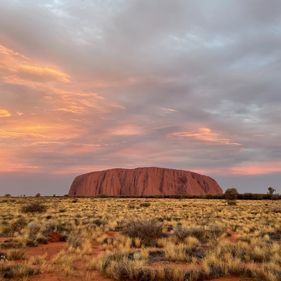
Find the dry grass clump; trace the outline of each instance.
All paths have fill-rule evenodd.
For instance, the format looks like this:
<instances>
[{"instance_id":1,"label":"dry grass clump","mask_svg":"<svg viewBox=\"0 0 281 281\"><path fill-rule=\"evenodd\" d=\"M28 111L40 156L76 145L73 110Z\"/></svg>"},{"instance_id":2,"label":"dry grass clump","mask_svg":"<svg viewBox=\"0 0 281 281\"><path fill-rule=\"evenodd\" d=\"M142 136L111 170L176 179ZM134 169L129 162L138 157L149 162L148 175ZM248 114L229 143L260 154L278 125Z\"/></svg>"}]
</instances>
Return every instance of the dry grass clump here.
<instances>
[{"instance_id":1,"label":"dry grass clump","mask_svg":"<svg viewBox=\"0 0 281 281\"><path fill-rule=\"evenodd\" d=\"M48 239L49 238L51 233L56 233L59 235L60 239L60 241L66 241L68 238L73 229L73 225L68 222L63 222L59 223L59 222L52 221L45 224L41 229L41 234Z\"/></svg>"},{"instance_id":2,"label":"dry grass clump","mask_svg":"<svg viewBox=\"0 0 281 281\"><path fill-rule=\"evenodd\" d=\"M4 264L0 264L0 277L4 278L5 279L14 279L18 280L22 278L26 278L39 273L39 271L25 265L20 264L8 265Z\"/></svg>"},{"instance_id":3,"label":"dry grass clump","mask_svg":"<svg viewBox=\"0 0 281 281\"><path fill-rule=\"evenodd\" d=\"M23 206L22 205L21 212L26 213L43 213L47 211L47 206L43 205L43 204L38 202L34 202L27 205Z\"/></svg>"},{"instance_id":4,"label":"dry grass clump","mask_svg":"<svg viewBox=\"0 0 281 281\"><path fill-rule=\"evenodd\" d=\"M174 281L198 281L207 280L215 278L220 278L226 276L240 276L246 278L253 278L251 280L274 281L280 281L281 272L280 268L272 263L258 267L250 263L246 263L238 258L228 258L226 262L216 255L208 255L202 262L201 266L196 265L196 263L192 263L187 269L182 268L170 267L164 264L161 268L156 268L149 266L149 260L144 258L135 258L136 255L125 253L118 253L110 255L105 255L97 261L95 261L95 268L107 276L115 279L116 280L136 281L140 280L163 281L169 280Z\"/></svg>"},{"instance_id":5,"label":"dry grass clump","mask_svg":"<svg viewBox=\"0 0 281 281\"><path fill-rule=\"evenodd\" d=\"M25 258L25 252L22 250L12 250L8 253L7 258L7 259L11 261L15 261L24 260Z\"/></svg>"},{"instance_id":6,"label":"dry grass clump","mask_svg":"<svg viewBox=\"0 0 281 281\"><path fill-rule=\"evenodd\" d=\"M163 228L163 224L160 222L156 220L134 220L127 222L127 224L123 227L122 232L123 234L128 236L131 238L139 238L142 244L146 246L153 246L156 244L156 240L162 237L164 237Z\"/></svg>"},{"instance_id":7,"label":"dry grass clump","mask_svg":"<svg viewBox=\"0 0 281 281\"><path fill-rule=\"evenodd\" d=\"M7 240L6 240L2 243L0 244L0 248L5 249L15 249L22 248L24 246L22 242L16 239L9 239Z\"/></svg>"},{"instance_id":8,"label":"dry grass clump","mask_svg":"<svg viewBox=\"0 0 281 281\"><path fill-rule=\"evenodd\" d=\"M209 241L209 240L216 239L222 235L224 233L224 229L222 227L215 225L213 225L205 227L199 227L185 228L181 226L183 225L177 225L175 229L174 233L176 237L179 242L183 242L187 237L194 237L200 241L200 242L205 243Z\"/></svg>"},{"instance_id":9,"label":"dry grass clump","mask_svg":"<svg viewBox=\"0 0 281 281\"><path fill-rule=\"evenodd\" d=\"M67 242L69 246L75 249L81 248L80 249L83 247L83 242L84 242L82 237L81 234L82 233L77 232L75 233L73 233L68 237Z\"/></svg>"},{"instance_id":10,"label":"dry grass clump","mask_svg":"<svg viewBox=\"0 0 281 281\"><path fill-rule=\"evenodd\" d=\"M19 232L27 225L27 222L25 218L22 217L17 219L14 221L10 223L12 224L6 224L3 229L2 231L2 235L7 236L12 236L14 233Z\"/></svg>"}]
</instances>

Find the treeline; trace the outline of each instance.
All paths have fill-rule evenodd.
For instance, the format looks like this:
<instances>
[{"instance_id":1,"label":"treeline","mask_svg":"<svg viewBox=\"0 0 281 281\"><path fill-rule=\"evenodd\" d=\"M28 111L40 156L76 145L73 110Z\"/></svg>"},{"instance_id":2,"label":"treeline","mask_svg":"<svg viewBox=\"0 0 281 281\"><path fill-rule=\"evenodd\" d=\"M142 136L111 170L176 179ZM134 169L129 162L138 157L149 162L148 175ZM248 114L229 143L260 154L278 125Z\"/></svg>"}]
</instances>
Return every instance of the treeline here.
<instances>
[{"instance_id":1,"label":"treeline","mask_svg":"<svg viewBox=\"0 0 281 281\"><path fill-rule=\"evenodd\" d=\"M19 197L23 198L42 197L49 198L51 197L60 198L64 197L65 198L69 197L74 198L113 198L111 199L118 198L122 198L126 199L127 198L138 199L142 198L146 199L223 199L227 200L231 199L225 192L224 194L210 195L211 194L205 195L155 195L133 196L127 196L123 195L115 196L106 195L88 196L81 196L77 195L73 196L65 195L61 196L57 195L49 196L18 196L4 195L4 197L11 197L15 198ZM241 200L281 200L281 195L279 194L271 194L249 193L242 193L244 194L237 193L239 194L235 194L235 198L232 199Z\"/></svg>"},{"instance_id":2,"label":"treeline","mask_svg":"<svg viewBox=\"0 0 281 281\"><path fill-rule=\"evenodd\" d=\"M93 197L96 198L136 198L136 199L140 198L161 199L191 199L230 199L224 194L213 195L207 194L209 195L155 195L135 196L116 196L100 195ZM272 194L247 193L246 193L242 193L244 194L237 194L236 200L281 200L281 195L277 194L272 195ZM80 196L73 196L76 197L80 197ZM81 198L83 198L83 196L81 196Z\"/></svg>"}]
</instances>

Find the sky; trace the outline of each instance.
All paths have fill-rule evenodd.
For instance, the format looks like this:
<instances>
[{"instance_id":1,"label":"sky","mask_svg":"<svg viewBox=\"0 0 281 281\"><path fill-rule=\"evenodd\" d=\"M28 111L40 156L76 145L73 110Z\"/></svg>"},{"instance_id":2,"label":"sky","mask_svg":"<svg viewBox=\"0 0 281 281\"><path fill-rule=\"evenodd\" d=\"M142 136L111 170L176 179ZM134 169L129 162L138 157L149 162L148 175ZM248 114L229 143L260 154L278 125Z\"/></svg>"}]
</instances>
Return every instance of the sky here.
<instances>
[{"instance_id":1,"label":"sky","mask_svg":"<svg viewBox=\"0 0 281 281\"><path fill-rule=\"evenodd\" d=\"M114 0L0 0L0 194L66 194L74 177L82 173L117 167L129 168L153 166L190 170L212 176L224 188L235 187L241 192L266 192L269 185L281 193L281 76L281 2L277 0Z\"/></svg>"}]
</instances>

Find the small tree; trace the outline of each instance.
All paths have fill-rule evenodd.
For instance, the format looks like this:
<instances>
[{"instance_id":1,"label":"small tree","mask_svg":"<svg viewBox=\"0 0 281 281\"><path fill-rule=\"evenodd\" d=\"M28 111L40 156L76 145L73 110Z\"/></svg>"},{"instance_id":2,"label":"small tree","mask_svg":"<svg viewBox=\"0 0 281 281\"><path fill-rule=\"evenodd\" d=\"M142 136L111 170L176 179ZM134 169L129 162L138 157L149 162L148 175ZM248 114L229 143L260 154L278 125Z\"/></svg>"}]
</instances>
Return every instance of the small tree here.
<instances>
[{"instance_id":1,"label":"small tree","mask_svg":"<svg viewBox=\"0 0 281 281\"><path fill-rule=\"evenodd\" d=\"M224 194L225 198L227 201L228 205L236 205L236 200L238 196L239 193L238 192L236 188L230 188L226 190Z\"/></svg>"},{"instance_id":2,"label":"small tree","mask_svg":"<svg viewBox=\"0 0 281 281\"><path fill-rule=\"evenodd\" d=\"M270 187L268 187L268 194L273 195L276 190L274 188Z\"/></svg>"},{"instance_id":3,"label":"small tree","mask_svg":"<svg viewBox=\"0 0 281 281\"><path fill-rule=\"evenodd\" d=\"M236 188L230 188L226 190L225 193L225 199L230 200L236 200L238 196L239 193L238 192Z\"/></svg>"}]
</instances>

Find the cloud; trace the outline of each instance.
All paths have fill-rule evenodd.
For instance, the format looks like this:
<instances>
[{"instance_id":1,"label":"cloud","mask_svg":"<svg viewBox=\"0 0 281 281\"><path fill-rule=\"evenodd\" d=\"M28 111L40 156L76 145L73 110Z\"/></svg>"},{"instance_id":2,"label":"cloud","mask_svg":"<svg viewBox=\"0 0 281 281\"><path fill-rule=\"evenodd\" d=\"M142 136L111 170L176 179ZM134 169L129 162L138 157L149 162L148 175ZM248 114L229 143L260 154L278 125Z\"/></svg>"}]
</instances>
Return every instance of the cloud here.
<instances>
[{"instance_id":1,"label":"cloud","mask_svg":"<svg viewBox=\"0 0 281 281\"><path fill-rule=\"evenodd\" d=\"M226 138L215 132L214 132L209 128L200 128L196 131L190 131L176 132L172 134L172 136L184 138L189 138L205 142L209 142L214 143L226 145L242 145L240 144L231 140L232 139Z\"/></svg>"},{"instance_id":2,"label":"cloud","mask_svg":"<svg viewBox=\"0 0 281 281\"><path fill-rule=\"evenodd\" d=\"M9 117L11 116L11 114L8 110L4 109L0 109L0 118Z\"/></svg>"},{"instance_id":3,"label":"cloud","mask_svg":"<svg viewBox=\"0 0 281 281\"><path fill-rule=\"evenodd\" d=\"M130 167L151 165L205 171L217 177L227 176L232 179L237 175L250 175L254 178L251 184L259 179L258 174L279 173L278 162L281 156L280 137L281 108L280 79L281 55L280 51L281 39L280 1L274 0L269 3L263 0L233 1L216 0L207 2L176 0L159 0L143 1L139 0L79 1L72 0L22 1L10 0L0 4L0 150L3 155L2 172L7 170L15 172L32 171L52 176L56 173L72 175L94 169L118 166Z\"/></svg>"},{"instance_id":4,"label":"cloud","mask_svg":"<svg viewBox=\"0 0 281 281\"><path fill-rule=\"evenodd\" d=\"M260 162L256 163L251 163L241 164L238 166L232 167L231 172L232 174L243 175L263 175L275 173L280 173L281 171L281 162L279 161L273 161L271 162L264 163Z\"/></svg>"},{"instance_id":5,"label":"cloud","mask_svg":"<svg viewBox=\"0 0 281 281\"><path fill-rule=\"evenodd\" d=\"M61 82L69 82L70 80L69 76L66 74L56 69L50 67L44 66L40 66L24 64L20 65L19 72L20 72L20 76L27 76L31 79L41 79L45 80L52 79L57 80Z\"/></svg>"},{"instance_id":6,"label":"cloud","mask_svg":"<svg viewBox=\"0 0 281 281\"><path fill-rule=\"evenodd\" d=\"M122 127L113 128L111 134L117 136L129 136L140 135L144 134L144 131L142 127L131 124L127 124L129 125L120 126Z\"/></svg>"}]
</instances>

